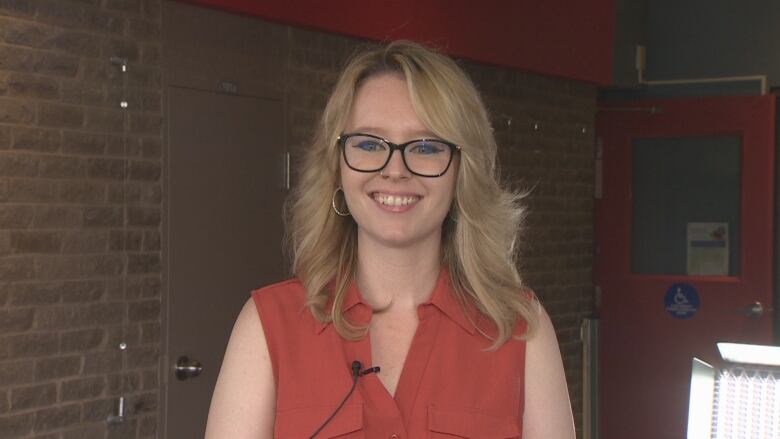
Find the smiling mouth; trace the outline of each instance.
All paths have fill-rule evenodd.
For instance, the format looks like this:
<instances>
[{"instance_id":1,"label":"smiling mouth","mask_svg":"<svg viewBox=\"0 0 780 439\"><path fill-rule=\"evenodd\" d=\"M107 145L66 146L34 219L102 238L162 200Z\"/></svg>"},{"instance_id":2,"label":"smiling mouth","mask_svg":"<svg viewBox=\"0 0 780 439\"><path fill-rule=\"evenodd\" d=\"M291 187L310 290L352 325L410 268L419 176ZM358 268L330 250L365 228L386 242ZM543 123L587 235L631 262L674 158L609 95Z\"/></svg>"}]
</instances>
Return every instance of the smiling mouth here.
<instances>
[{"instance_id":1,"label":"smiling mouth","mask_svg":"<svg viewBox=\"0 0 780 439\"><path fill-rule=\"evenodd\" d=\"M390 206L406 206L411 205L416 203L420 200L420 196L412 196L390 195L379 193L373 193L372 195L374 200L383 205Z\"/></svg>"}]
</instances>

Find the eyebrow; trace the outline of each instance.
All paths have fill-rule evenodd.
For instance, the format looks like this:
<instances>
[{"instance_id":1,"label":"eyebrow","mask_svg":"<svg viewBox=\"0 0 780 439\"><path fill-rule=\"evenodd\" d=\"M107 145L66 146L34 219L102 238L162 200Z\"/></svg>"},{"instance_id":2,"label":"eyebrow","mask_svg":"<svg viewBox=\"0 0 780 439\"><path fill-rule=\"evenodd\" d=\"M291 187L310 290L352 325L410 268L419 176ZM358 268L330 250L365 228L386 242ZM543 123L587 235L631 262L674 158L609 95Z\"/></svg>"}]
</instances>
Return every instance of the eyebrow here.
<instances>
[{"instance_id":1,"label":"eyebrow","mask_svg":"<svg viewBox=\"0 0 780 439\"><path fill-rule=\"evenodd\" d=\"M351 133L358 133L371 134L388 140L384 130L378 128L366 126L362 126L348 131ZM421 131L415 131L406 137L411 140L422 139L442 139L441 137L427 130Z\"/></svg>"}]
</instances>

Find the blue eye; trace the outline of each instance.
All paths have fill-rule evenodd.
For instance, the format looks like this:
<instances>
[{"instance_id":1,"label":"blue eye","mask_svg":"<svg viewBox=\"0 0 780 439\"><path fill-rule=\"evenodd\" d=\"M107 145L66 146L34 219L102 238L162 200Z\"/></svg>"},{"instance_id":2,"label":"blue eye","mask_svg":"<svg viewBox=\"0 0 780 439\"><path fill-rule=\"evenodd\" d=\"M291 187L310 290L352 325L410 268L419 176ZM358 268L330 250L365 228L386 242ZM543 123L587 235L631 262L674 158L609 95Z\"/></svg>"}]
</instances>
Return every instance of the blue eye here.
<instances>
[{"instance_id":1,"label":"blue eye","mask_svg":"<svg viewBox=\"0 0 780 439\"><path fill-rule=\"evenodd\" d=\"M368 139L362 139L352 145L352 147L366 152L378 152L382 151L386 149L384 145L380 142L376 140Z\"/></svg>"},{"instance_id":2,"label":"blue eye","mask_svg":"<svg viewBox=\"0 0 780 439\"><path fill-rule=\"evenodd\" d=\"M421 141L408 146L408 151L414 154L429 155L441 153L446 147L445 145L435 141Z\"/></svg>"}]
</instances>

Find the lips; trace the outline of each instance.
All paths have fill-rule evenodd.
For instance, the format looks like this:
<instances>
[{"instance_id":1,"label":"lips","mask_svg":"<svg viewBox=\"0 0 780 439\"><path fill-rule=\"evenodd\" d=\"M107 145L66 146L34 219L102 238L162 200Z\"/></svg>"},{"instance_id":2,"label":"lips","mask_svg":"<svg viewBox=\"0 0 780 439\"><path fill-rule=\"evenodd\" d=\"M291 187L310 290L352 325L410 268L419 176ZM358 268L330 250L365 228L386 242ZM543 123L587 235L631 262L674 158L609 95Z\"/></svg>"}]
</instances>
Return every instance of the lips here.
<instances>
[{"instance_id":1,"label":"lips","mask_svg":"<svg viewBox=\"0 0 780 439\"><path fill-rule=\"evenodd\" d=\"M399 195L387 194L379 192L371 193L373 199L382 205L394 207L407 206L412 205L418 202L422 198L416 195Z\"/></svg>"}]
</instances>

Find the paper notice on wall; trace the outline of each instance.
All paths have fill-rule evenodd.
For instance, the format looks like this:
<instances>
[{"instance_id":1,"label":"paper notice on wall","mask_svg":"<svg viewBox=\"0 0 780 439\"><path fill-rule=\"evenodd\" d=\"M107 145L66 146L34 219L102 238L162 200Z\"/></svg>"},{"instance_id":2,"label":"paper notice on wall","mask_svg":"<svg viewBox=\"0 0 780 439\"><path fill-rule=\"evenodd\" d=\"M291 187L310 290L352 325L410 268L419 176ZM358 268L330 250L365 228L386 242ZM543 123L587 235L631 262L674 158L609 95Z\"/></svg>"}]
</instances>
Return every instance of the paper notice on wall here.
<instances>
[{"instance_id":1,"label":"paper notice on wall","mask_svg":"<svg viewBox=\"0 0 780 439\"><path fill-rule=\"evenodd\" d=\"M727 276L729 272L729 246L728 223L710 222L706 223L692 222L687 224L687 275L706 275Z\"/></svg>"}]
</instances>

